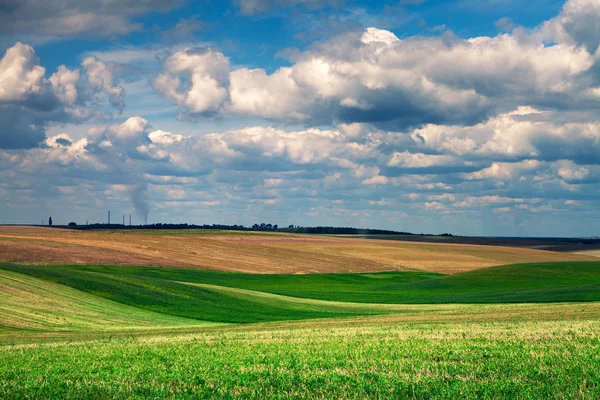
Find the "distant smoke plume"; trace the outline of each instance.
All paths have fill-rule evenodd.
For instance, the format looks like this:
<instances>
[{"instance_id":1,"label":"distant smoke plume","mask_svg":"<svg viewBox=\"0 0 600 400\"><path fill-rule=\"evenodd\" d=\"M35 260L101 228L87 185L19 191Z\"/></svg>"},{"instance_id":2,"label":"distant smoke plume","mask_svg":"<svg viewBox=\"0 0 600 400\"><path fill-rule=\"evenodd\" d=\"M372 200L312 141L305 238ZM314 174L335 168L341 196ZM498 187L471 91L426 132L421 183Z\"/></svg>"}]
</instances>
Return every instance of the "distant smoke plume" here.
<instances>
[{"instance_id":1,"label":"distant smoke plume","mask_svg":"<svg viewBox=\"0 0 600 400\"><path fill-rule=\"evenodd\" d=\"M148 223L149 208L148 201L148 187L147 183L140 183L135 184L131 192L131 199L135 208L136 212L139 216L143 218L144 224Z\"/></svg>"}]
</instances>

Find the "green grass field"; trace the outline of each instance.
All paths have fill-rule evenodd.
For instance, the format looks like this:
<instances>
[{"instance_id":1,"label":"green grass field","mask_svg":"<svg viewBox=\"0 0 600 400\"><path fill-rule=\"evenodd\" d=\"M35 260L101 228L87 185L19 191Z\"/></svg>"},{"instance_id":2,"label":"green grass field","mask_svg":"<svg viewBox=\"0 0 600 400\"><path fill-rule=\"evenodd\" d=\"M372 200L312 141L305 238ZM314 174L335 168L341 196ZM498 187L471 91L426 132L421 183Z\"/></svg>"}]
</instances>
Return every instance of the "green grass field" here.
<instances>
[{"instance_id":1,"label":"green grass field","mask_svg":"<svg viewBox=\"0 0 600 400\"><path fill-rule=\"evenodd\" d=\"M72 266L59 267L27 266L4 264L2 268L62 284L101 297L147 310L176 316L210 321L235 323L334 317L384 312L388 309L359 308L328 305L324 307L313 302L300 307L289 299L257 297L224 289L236 288L291 297L356 303L412 304L554 302L600 301L600 262L572 262L562 263L527 264L488 268L449 276L420 272L402 272L371 274L264 275L231 273L200 270L150 267ZM203 284L204 286L190 285L189 283Z\"/></svg>"},{"instance_id":2,"label":"green grass field","mask_svg":"<svg viewBox=\"0 0 600 400\"><path fill-rule=\"evenodd\" d=\"M600 328L598 321L541 321L482 323L433 323L405 324L402 320L386 321L365 319L350 326L298 325L254 328L247 330L214 332L152 338L113 339L94 342L0 348L0 397L5 398L210 398L477 398L597 398L600 393L600 342L597 333Z\"/></svg>"},{"instance_id":3,"label":"green grass field","mask_svg":"<svg viewBox=\"0 0 600 400\"><path fill-rule=\"evenodd\" d=\"M516 265L489 268L450 276L421 272L402 272L371 274L255 275L184 269L149 267L0 265L0 398L492 398L599 398L600 390L600 261Z\"/></svg>"}]
</instances>

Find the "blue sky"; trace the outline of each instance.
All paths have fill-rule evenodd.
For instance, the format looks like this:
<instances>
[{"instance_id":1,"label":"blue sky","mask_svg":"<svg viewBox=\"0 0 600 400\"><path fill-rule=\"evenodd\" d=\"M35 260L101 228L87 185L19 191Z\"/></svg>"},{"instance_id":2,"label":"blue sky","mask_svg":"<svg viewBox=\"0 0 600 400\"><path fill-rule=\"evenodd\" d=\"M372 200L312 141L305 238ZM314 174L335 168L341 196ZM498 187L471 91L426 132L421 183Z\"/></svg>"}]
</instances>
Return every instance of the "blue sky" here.
<instances>
[{"instance_id":1,"label":"blue sky","mask_svg":"<svg viewBox=\"0 0 600 400\"><path fill-rule=\"evenodd\" d=\"M273 69L285 64L285 60L276 56L283 48L307 48L312 44L300 35L322 39L337 29L327 24L345 24L346 30L375 25L393 32L400 38L416 35L438 35L442 32L434 29L443 27L464 38L486 35L493 36L498 33L497 21L507 17L515 24L529 28L533 28L557 15L564 1L548 0L524 3L511 0L501 0L482 2L472 0L450 1L428 1L349 1L343 6L312 10L294 7L284 7L272 12L249 16L240 15L240 8L230 2L202 1L184 3L168 12L153 12L133 19L145 27L142 31L116 37L100 38L89 37L85 39L68 37L46 42L47 37L36 38L43 44L36 47L36 52L49 70L55 70L59 65L76 66L84 53L92 51L106 51L127 47L155 46L160 42L170 42L162 36L182 21L197 21L199 30L191 33L188 38L214 45L227 52L234 62L241 65ZM20 34L9 35L10 39L19 40Z\"/></svg>"},{"instance_id":2,"label":"blue sky","mask_svg":"<svg viewBox=\"0 0 600 400\"><path fill-rule=\"evenodd\" d=\"M232 1L141 0L39 1L7 0L0 9L0 196L5 205L0 212L0 223L38 223L52 214L55 223L103 221L109 208L115 215L132 213L136 221L246 224L261 222L303 225L344 225L435 233L448 232L471 235L598 236L600 186L600 3L596 0L487 1L236 0Z\"/></svg>"}]
</instances>

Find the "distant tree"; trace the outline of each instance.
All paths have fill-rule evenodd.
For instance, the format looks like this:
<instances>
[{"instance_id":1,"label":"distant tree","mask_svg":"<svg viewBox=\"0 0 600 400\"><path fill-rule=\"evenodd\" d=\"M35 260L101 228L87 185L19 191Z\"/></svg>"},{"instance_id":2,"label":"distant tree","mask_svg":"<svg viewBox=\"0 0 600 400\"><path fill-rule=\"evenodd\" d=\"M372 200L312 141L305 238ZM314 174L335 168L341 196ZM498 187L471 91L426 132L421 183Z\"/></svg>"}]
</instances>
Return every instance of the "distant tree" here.
<instances>
[{"instance_id":1,"label":"distant tree","mask_svg":"<svg viewBox=\"0 0 600 400\"><path fill-rule=\"evenodd\" d=\"M52 226L53 222L52 223L52 219L53 218L49 217L48 225L51 226Z\"/></svg>"},{"instance_id":2,"label":"distant tree","mask_svg":"<svg viewBox=\"0 0 600 400\"><path fill-rule=\"evenodd\" d=\"M294 227L293 223L292 225L289 225L288 227L289 229L293 229Z\"/></svg>"},{"instance_id":3,"label":"distant tree","mask_svg":"<svg viewBox=\"0 0 600 400\"><path fill-rule=\"evenodd\" d=\"M77 226L76 222L70 222L68 225L68 226L73 227Z\"/></svg>"},{"instance_id":4,"label":"distant tree","mask_svg":"<svg viewBox=\"0 0 600 400\"><path fill-rule=\"evenodd\" d=\"M276 224L274 225L273 226L273 230L276 231L278 230L278 225Z\"/></svg>"}]
</instances>

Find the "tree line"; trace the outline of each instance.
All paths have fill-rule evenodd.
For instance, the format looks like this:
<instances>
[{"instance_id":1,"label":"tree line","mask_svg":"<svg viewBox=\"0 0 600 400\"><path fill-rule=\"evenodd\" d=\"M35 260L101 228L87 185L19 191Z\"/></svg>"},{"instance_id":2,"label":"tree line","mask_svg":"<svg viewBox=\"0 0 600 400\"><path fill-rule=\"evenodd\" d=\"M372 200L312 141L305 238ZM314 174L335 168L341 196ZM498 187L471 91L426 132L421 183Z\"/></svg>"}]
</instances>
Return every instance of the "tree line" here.
<instances>
[{"instance_id":1,"label":"tree line","mask_svg":"<svg viewBox=\"0 0 600 400\"><path fill-rule=\"evenodd\" d=\"M108 229L115 230L192 230L196 229L201 230L220 230L243 231L277 232L288 233L317 234L343 234L366 235L414 235L413 233L407 232L377 229L368 229L348 227L339 227L325 226L307 227L291 225L287 227L280 227L276 224L266 223L256 223L249 227L241 225L207 224L201 224L203 225L183 223L179 224L169 223L159 223L144 225L129 225L115 224L97 223L85 225L79 225L72 223L68 226L73 229L84 230L104 230Z\"/></svg>"}]
</instances>

